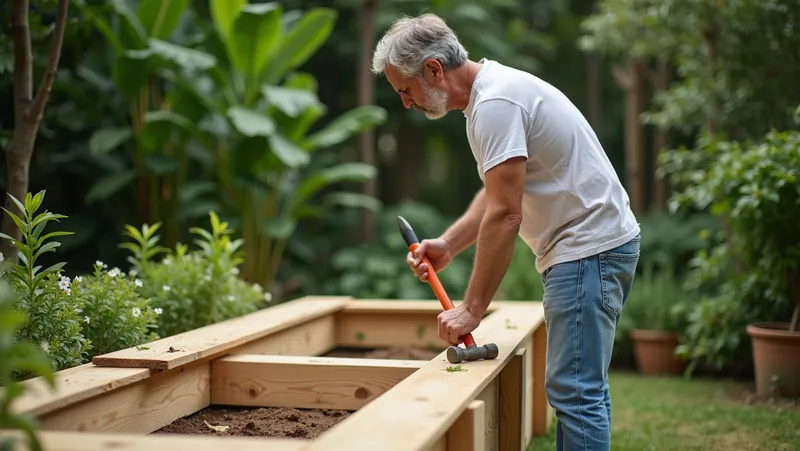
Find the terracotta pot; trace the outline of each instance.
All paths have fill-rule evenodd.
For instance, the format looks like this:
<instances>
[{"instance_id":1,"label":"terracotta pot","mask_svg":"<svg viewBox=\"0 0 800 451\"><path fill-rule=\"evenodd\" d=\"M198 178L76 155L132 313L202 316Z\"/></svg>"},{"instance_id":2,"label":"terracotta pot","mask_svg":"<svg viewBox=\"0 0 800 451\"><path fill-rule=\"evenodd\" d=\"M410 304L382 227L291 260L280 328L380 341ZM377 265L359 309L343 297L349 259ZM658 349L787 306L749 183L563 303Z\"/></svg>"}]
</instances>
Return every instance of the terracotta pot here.
<instances>
[{"instance_id":1,"label":"terracotta pot","mask_svg":"<svg viewBox=\"0 0 800 451\"><path fill-rule=\"evenodd\" d=\"M635 356L639 372L646 375L679 375L685 370L685 362L674 355L675 349L679 345L680 334L654 330L646 330L636 329L631 331L630 335L633 342Z\"/></svg>"},{"instance_id":2,"label":"terracotta pot","mask_svg":"<svg viewBox=\"0 0 800 451\"><path fill-rule=\"evenodd\" d=\"M748 325L746 331L752 339L756 390L759 396L774 396L796 397L800 396L800 332L789 332L789 324L778 322L765 322Z\"/></svg>"}]
</instances>

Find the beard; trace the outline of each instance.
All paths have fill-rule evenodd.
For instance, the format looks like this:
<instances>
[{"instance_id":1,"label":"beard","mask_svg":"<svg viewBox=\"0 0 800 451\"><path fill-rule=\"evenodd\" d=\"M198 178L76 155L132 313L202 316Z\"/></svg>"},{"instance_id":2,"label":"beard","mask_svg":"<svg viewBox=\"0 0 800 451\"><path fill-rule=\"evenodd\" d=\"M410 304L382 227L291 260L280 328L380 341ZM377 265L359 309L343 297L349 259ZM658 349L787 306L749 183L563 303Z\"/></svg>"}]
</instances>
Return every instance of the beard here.
<instances>
[{"instance_id":1,"label":"beard","mask_svg":"<svg viewBox=\"0 0 800 451\"><path fill-rule=\"evenodd\" d=\"M426 117L432 120L440 119L446 115L448 111L448 103L449 97L447 93L441 90L435 88L428 84L424 78L420 78L420 82L422 90L426 98L426 103L424 107L418 107L417 109L425 113Z\"/></svg>"}]
</instances>

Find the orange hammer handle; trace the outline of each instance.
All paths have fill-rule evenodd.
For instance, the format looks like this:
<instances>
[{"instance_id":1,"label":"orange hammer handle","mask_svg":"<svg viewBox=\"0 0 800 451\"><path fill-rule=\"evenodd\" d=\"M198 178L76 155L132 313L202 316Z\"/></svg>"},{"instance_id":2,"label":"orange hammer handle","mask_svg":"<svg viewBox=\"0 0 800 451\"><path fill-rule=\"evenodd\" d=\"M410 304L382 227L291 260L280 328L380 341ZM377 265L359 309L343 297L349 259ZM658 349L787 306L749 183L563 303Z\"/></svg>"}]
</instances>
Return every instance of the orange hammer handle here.
<instances>
[{"instance_id":1,"label":"orange hammer handle","mask_svg":"<svg viewBox=\"0 0 800 451\"><path fill-rule=\"evenodd\" d=\"M443 286L433 266L427 257L423 255L422 260L428 267L428 281L444 310L449 310L454 308L454 305L445 291ZM471 333L469 333L459 338L462 340L466 347L477 346ZM409 250L413 252L419 247L419 243L414 242L409 246Z\"/></svg>"}]
</instances>

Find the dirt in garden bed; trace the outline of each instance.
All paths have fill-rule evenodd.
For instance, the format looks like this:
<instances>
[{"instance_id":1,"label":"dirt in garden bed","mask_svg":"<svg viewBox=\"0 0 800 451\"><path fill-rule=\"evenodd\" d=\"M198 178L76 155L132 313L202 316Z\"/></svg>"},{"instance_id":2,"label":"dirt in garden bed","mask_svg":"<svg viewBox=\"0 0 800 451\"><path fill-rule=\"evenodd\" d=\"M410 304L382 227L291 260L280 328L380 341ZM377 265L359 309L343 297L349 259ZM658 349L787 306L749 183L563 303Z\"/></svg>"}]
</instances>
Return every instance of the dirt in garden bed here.
<instances>
[{"instance_id":1,"label":"dirt in garden bed","mask_svg":"<svg viewBox=\"0 0 800 451\"><path fill-rule=\"evenodd\" d=\"M334 349L322 356L327 357L366 358L373 359L412 360L431 360L441 353L444 349L439 349L415 346L403 346L401 347L375 348L348 348L344 347Z\"/></svg>"},{"instance_id":2,"label":"dirt in garden bed","mask_svg":"<svg viewBox=\"0 0 800 451\"><path fill-rule=\"evenodd\" d=\"M300 409L280 407L256 408L217 406L211 406L196 413L180 419L154 432L154 434L176 434L234 436L247 436L281 438L314 439L349 416L352 412L345 410L315 409Z\"/></svg>"}]
</instances>

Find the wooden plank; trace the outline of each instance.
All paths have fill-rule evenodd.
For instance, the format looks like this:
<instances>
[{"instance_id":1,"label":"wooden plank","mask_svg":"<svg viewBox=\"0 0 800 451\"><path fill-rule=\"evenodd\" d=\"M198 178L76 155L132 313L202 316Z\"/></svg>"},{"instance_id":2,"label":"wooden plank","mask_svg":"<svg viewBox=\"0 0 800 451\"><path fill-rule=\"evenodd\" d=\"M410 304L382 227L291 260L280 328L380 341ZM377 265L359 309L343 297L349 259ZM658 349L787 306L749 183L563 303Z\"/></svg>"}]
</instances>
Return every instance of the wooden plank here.
<instances>
[{"instance_id":1,"label":"wooden plank","mask_svg":"<svg viewBox=\"0 0 800 451\"><path fill-rule=\"evenodd\" d=\"M130 385L150 377L155 371L147 369L115 368L100 368L89 363L55 372L56 385L55 389L51 389L40 376L22 382L26 387L25 391L12 405L12 409L17 413L39 416L67 406L78 403L89 398L101 395L112 390Z\"/></svg>"},{"instance_id":2,"label":"wooden plank","mask_svg":"<svg viewBox=\"0 0 800 451\"><path fill-rule=\"evenodd\" d=\"M525 411L526 387L525 373L527 356L526 348L519 348L516 354L501 372L499 376L499 416L498 420L499 432L499 449L506 451L525 451L527 444L525 440L525 427L526 422Z\"/></svg>"},{"instance_id":3,"label":"wooden plank","mask_svg":"<svg viewBox=\"0 0 800 451\"><path fill-rule=\"evenodd\" d=\"M450 428L447 433L447 451L486 451L484 440L485 432L485 402L481 400L476 400L471 402Z\"/></svg>"},{"instance_id":4,"label":"wooden plank","mask_svg":"<svg viewBox=\"0 0 800 451\"><path fill-rule=\"evenodd\" d=\"M182 417L196 412L208 406L211 398L210 379L210 364L206 361L192 363L184 367L161 373L135 383L80 402L68 405L60 409L40 416L38 420L42 428L48 430L127 433L134 434L147 434L159 429Z\"/></svg>"},{"instance_id":5,"label":"wooden plank","mask_svg":"<svg viewBox=\"0 0 800 451\"><path fill-rule=\"evenodd\" d=\"M533 385L534 389L533 404L533 436L543 436L547 434L553 419L553 410L548 401L545 389L545 381L547 336L546 325L543 323L535 329L533 336L534 347L533 364Z\"/></svg>"},{"instance_id":6,"label":"wooden plank","mask_svg":"<svg viewBox=\"0 0 800 451\"><path fill-rule=\"evenodd\" d=\"M352 312L342 311L335 314L337 325L336 340L339 346L359 347L415 346L443 350L446 346L439 337L437 331L437 314L432 312L408 312L396 313Z\"/></svg>"},{"instance_id":7,"label":"wooden plank","mask_svg":"<svg viewBox=\"0 0 800 451\"><path fill-rule=\"evenodd\" d=\"M148 350L139 350L133 347L94 357L93 362L96 366L162 369L172 369L203 358L220 354L238 346L260 338L336 312L344 308L350 297L308 297L269 307L253 313L168 337L147 344Z\"/></svg>"},{"instance_id":8,"label":"wooden plank","mask_svg":"<svg viewBox=\"0 0 800 451\"><path fill-rule=\"evenodd\" d=\"M420 368L424 362L413 360L397 360L287 356L237 355L214 360L211 365L212 388L211 393L211 403L221 405L272 407L316 408L356 410L373 401Z\"/></svg>"},{"instance_id":9,"label":"wooden plank","mask_svg":"<svg viewBox=\"0 0 800 451\"><path fill-rule=\"evenodd\" d=\"M239 451L298 451L302 445L302 441L293 439L270 439L250 437L200 436L163 434L144 436L99 433L48 431L39 431L39 437L45 451L105 451L109 450L122 451L186 450L197 451L214 451L228 449ZM16 451L27 451L26 439L17 442ZM0 431L0 437L9 436L22 436L15 431Z\"/></svg>"},{"instance_id":10,"label":"wooden plank","mask_svg":"<svg viewBox=\"0 0 800 451\"><path fill-rule=\"evenodd\" d=\"M250 354L314 356L324 354L336 347L336 323L333 314L322 317L236 347L230 350L227 354Z\"/></svg>"},{"instance_id":11,"label":"wooden plank","mask_svg":"<svg viewBox=\"0 0 800 451\"><path fill-rule=\"evenodd\" d=\"M461 367L467 371L447 372L448 362L442 358L433 359L382 396L352 414L348 419L323 434L302 449L309 450L347 449L351 451L383 449L388 450L428 449L434 445L456 420L469 403L488 386L493 383L500 372L510 361L520 346L543 321L542 303L530 303L520 302L506 304L483 320L473 334L478 344L492 342L498 346L499 352L497 359L462 363Z\"/></svg>"},{"instance_id":12,"label":"wooden plank","mask_svg":"<svg viewBox=\"0 0 800 451\"><path fill-rule=\"evenodd\" d=\"M483 449L487 451L497 451L499 443L498 434L499 430L498 425L499 387L498 378L496 377L491 380L491 382L474 398L483 402L485 407L484 418L484 426Z\"/></svg>"},{"instance_id":13,"label":"wooden plank","mask_svg":"<svg viewBox=\"0 0 800 451\"><path fill-rule=\"evenodd\" d=\"M436 315L442 311L441 303L436 299L426 300L399 300L367 299L360 298L354 300L342 311L356 313L382 313L390 315L404 313L435 314ZM492 312L509 301L502 301L500 302L493 302L487 310L487 314ZM457 305L461 300L453 300L454 304Z\"/></svg>"},{"instance_id":14,"label":"wooden plank","mask_svg":"<svg viewBox=\"0 0 800 451\"><path fill-rule=\"evenodd\" d=\"M533 437L534 409L534 367L535 351L533 338L533 334L521 345L526 349L525 368L525 375L524 380L526 385L525 390L524 402L525 409L524 418L526 419L524 425L525 443L530 443Z\"/></svg>"}]
</instances>

